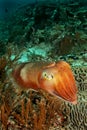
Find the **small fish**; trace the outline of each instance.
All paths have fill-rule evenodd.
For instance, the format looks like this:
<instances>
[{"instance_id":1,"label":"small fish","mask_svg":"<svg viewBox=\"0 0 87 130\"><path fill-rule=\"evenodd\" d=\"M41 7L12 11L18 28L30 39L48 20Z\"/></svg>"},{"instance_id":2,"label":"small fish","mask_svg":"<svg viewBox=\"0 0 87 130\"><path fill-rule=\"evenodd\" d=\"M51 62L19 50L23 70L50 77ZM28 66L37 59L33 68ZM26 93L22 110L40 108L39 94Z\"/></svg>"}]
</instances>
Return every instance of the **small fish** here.
<instances>
[{"instance_id":1,"label":"small fish","mask_svg":"<svg viewBox=\"0 0 87 130\"><path fill-rule=\"evenodd\" d=\"M66 62L64 61L60 61L56 63L56 62L51 63L47 62L29 62L20 64L14 69L12 73L13 73L13 78L14 78L16 83L20 86L24 88L31 88L35 90L42 89L55 96L57 96L67 101L72 103L73 104L77 104L77 88L74 76L73 75L70 65Z\"/></svg>"}]
</instances>

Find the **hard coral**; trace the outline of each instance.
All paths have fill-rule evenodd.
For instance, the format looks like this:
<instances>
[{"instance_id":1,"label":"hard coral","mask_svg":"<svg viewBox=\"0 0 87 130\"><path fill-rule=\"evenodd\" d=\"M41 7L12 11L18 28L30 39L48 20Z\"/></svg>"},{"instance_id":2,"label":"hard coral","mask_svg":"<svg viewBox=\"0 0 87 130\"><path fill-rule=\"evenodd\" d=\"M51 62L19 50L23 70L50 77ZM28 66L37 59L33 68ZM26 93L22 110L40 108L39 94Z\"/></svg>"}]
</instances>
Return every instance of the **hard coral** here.
<instances>
[{"instance_id":1,"label":"hard coral","mask_svg":"<svg viewBox=\"0 0 87 130\"><path fill-rule=\"evenodd\" d=\"M79 91L78 96L78 104L75 106L71 106L69 103L68 105L70 109L70 124L65 127L66 130L86 130L87 126L86 121L87 123L87 113L86 115L87 111L87 67L75 67L73 68L76 79L78 86Z\"/></svg>"},{"instance_id":2,"label":"hard coral","mask_svg":"<svg viewBox=\"0 0 87 130\"><path fill-rule=\"evenodd\" d=\"M75 78L78 84L78 87L79 91L87 91L87 67L85 65L84 67L80 66L82 67L77 68L79 67L74 67L74 70Z\"/></svg>"}]
</instances>

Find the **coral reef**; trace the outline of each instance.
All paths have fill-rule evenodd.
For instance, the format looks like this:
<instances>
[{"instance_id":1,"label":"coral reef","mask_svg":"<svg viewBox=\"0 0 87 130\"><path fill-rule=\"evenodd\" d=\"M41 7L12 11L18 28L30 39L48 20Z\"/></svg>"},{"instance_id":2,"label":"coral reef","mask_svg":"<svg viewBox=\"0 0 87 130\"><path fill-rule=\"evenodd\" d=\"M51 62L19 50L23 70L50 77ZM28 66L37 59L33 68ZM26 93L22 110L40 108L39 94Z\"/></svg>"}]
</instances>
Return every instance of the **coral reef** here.
<instances>
[{"instance_id":1,"label":"coral reef","mask_svg":"<svg viewBox=\"0 0 87 130\"><path fill-rule=\"evenodd\" d=\"M77 68L77 67L73 69L74 71L74 72L78 86L79 91L78 96L78 104L75 106L71 106L69 103L70 113L70 122L69 120L70 124L64 129L69 130L75 130L73 129L80 130L86 130L87 128L87 67L81 67Z\"/></svg>"},{"instance_id":2,"label":"coral reef","mask_svg":"<svg viewBox=\"0 0 87 130\"><path fill-rule=\"evenodd\" d=\"M21 90L22 91L19 91L15 90L14 85L13 87L10 83L10 90L9 87L6 91L6 93L1 97L2 101L1 108L0 106L1 112L1 119L0 117L1 124L1 128L5 130L10 129L12 130L15 129L19 130L23 128L23 129L28 130L47 130L45 129L49 130L51 126L55 124L60 128L60 127L64 127L67 123L69 114L69 109L64 102L64 101L56 99L49 95L45 93L41 92L27 91L26 92ZM7 92L8 94L7 96L6 94Z\"/></svg>"},{"instance_id":3,"label":"coral reef","mask_svg":"<svg viewBox=\"0 0 87 130\"><path fill-rule=\"evenodd\" d=\"M15 15L11 16L11 17L7 25L6 24L7 29L5 29L8 34L7 36L8 36L6 40L8 42L14 42L20 47L27 46L29 42L32 43L31 45L39 44L43 42L47 45L48 43L52 44L54 52L56 46L56 51L54 55L56 55L56 53L60 55L66 55L66 54L79 52L83 49L84 51L85 47L87 38L86 23L87 25L87 17L86 13L87 11L85 7L80 4L80 2L77 2L65 5L64 4L60 4L60 5L54 2L54 4L51 3L47 4L43 3L41 4L27 5L23 7L19 8L19 10L15 12ZM65 47L64 43L68 45ZM72 52L71 53L72 48L74 48ZM78 47L79 46L83 48L78 48ZM76 51L75 51L77 48L79 49ZM64 52L62 51L67 50ZM13 20L14 18L14 22ZM68 48L69 46L69 50Z\"/></svg>"},{"instance_id":4,"label":"coral reef","mask_svg":"<svg viewBox=\"0 0 87 130\"><path fill-rule=\"evenodd\" d=\"M37 92L32 90L25 90L21 89L15 84L13 84L13 81L9 75L9 78L5 77L4 78L4 82L0 84L0 125L3 130L11 129L12 130L14 129L19 130L23 128L23 129L28 130L28 129L33 130L33 129L37 130L43 130L47 129L48 130L55 129L63 130L61 129L68 130L81 129L85 130L87 126L86 125L86 117L87 97L87 81L86 83L87 77L87 67L83 66L85 67L72 67L76 80L78 87L79 90L78 95L78 104L74 106L70 104L69 104L62 100L57 98L55 98L47 93L43 92L42 90ZM12 64L9 66L12 66L13 61L8 64ZM7 63L3 66L6 67ZM15 58L15 62L17 61Z\"/></svg>"},{"instance_id":5,"label":"coral reef","mask_svg":"<svg viewBox=\"0 0 87 130\"><path fill-rule=\"evenodd\" d=\"M37 92L32 90L24 90L19 87L14 83L11 73L12 67L13 69L15 65L19 58L19 55L15 54L13 51L12 45L8 44L11 46L8 49L6 56L2 57L0 61L1 66L1 70L6 70L1 74L0 91L0 125L1 129L5 130L9 129L13 130L14 129L18 130L22 129L29 130L27 129L34 130L44 130L48 129L49 130L51 126L55 125L59 127L57 128L63 127L68 123L69 113L69 109L68 107L62 99L53 98L51 94L50 96L49 94L44 92L41 90ZM15 55L14 59L12 59L12 55Z\"/></svg>"},{"instance_id":6,"label":"coral reef","mask_svg":"<svg viewBox=\"0 0 87 130\"><path fill-rule=\"evenodd\" d=\"M13 16L12 14L6 23L5 19L2 23L0 20L0 130L22 130L20 129L27 130L87 130L87 10L86 6L84 6L82 2L73 2L66 4L60 4L55 2L46 4L40 3L39 4L39 0L35 4L27 5L26 6L19 8ZM54 98L54 96L48 94L41 90L40 91L26 90L21 88L15 84L11 74L12 69L15 68L16 64L27 61L42 61L56 61L63 60L69 62L72 68L76 81L78 88L78 104L74 106L70 104L59 98Z\"/></svg>"},{"instance_id":7,"label":"coral reef","mask_svg":"<svg viewBox=\"0 0 87 130\"><path fill-rule=\"evenodd\" d=\"M81 67L77 68L79 67L74 67L74 70L76 71L74 71L76 79L76 80L78 83L79 92L80 91L87 91L87 67Z\"/></svg>"}]
</instances>

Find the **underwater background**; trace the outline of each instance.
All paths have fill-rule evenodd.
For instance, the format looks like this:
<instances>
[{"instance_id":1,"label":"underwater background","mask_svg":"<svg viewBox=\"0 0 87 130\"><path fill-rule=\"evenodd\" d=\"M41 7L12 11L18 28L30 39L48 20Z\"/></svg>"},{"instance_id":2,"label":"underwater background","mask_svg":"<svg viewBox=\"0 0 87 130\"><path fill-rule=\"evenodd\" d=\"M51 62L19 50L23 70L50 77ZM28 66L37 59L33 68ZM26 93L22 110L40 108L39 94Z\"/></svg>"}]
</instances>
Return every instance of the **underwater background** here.
<instances>
[{"instance_id":1,"label":"underwater background","mask_svg":"<svg viewBox=\"0 0 87 130\"><path fill-rule=\"evenodd\" d=\"M16 0L0 0L0 130L87 130L87 0ZM60 98L57 98L42 90L35 91L31 89L23 89L16 84L13 78L12 74L12 70L14 70L19 63L43 61L48 62L56 62L61 60L68 62L70 65L74 74L78 90L77 97L78 95L78 104L74 105Z\"/></svg>"}]
</instances>

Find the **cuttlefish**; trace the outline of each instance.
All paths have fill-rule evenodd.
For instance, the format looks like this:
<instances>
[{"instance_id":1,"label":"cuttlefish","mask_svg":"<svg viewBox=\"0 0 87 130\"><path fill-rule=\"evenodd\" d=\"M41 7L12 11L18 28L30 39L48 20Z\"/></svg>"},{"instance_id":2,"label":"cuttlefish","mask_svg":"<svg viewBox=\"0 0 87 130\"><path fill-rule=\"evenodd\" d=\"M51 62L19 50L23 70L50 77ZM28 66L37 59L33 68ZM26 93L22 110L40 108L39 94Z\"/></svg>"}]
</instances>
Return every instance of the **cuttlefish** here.
<instances>
[{"instance_id":1,"label":"cuttlefish","mask_svg":"<svg viewBox=\"0 0 87 130\"><path fill-rule=\"evenodd\" d=\"M74 76L70 66L67 62L63 61L58 61L60 62L30 62L24 63L17 65L15 69L13 71L13 78L14 78L16 83L20 86L24 88L31 88L35 90L42 89L53 95L61 98L67 101L73 103L71 104L76 104L77 102L77 88Z\"/></svg>"}]
</instances>

